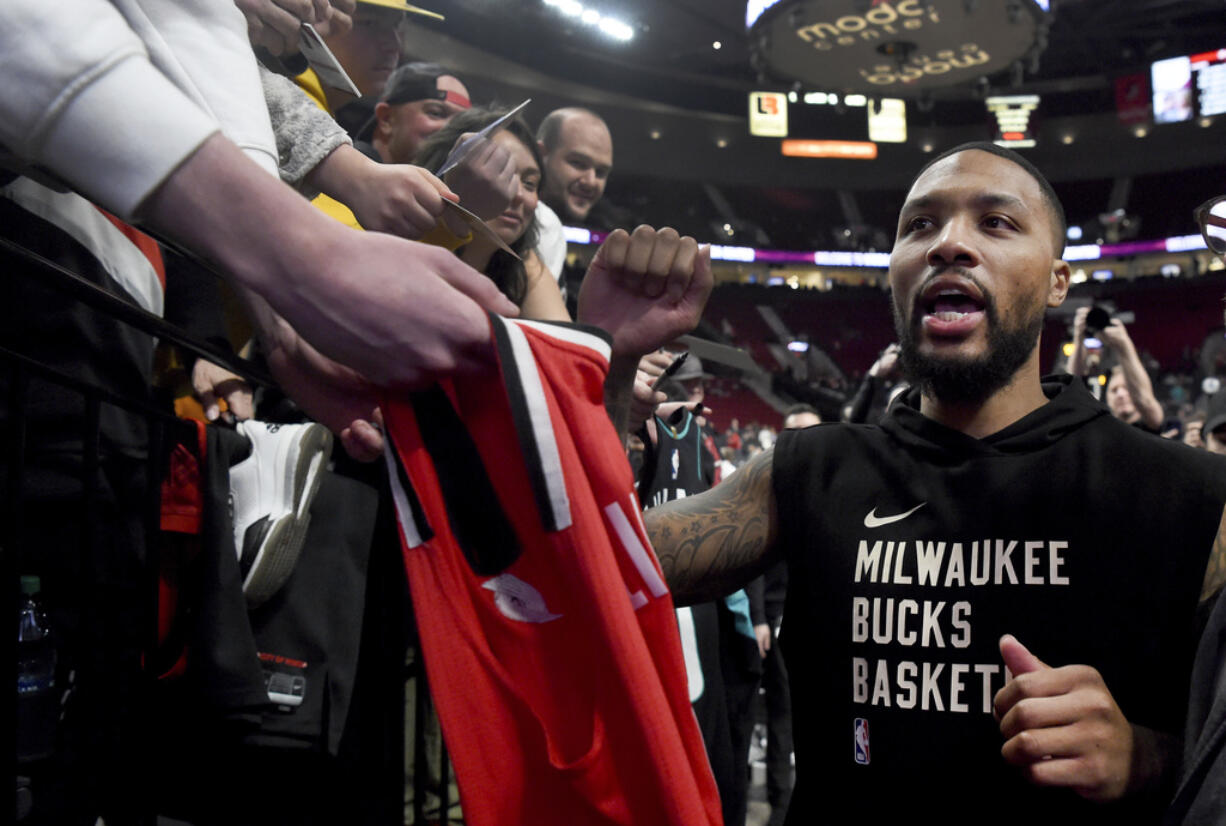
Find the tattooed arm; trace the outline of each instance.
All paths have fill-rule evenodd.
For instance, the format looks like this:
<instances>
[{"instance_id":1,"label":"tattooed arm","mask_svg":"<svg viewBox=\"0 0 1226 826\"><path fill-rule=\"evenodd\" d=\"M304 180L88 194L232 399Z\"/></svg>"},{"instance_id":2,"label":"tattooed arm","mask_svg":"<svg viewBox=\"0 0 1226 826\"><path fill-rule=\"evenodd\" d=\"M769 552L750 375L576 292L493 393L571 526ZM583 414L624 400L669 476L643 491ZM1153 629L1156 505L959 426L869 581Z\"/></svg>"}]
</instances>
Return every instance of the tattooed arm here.
<instances>
[{"instance_id":1,"label":"tattooed arm","mask_svg":"<svg viewBox=\"0 0 1226 826\"><path fill-rule=\"evenodd\" d=\"M735 591L764 570L776 559L777 515L771 482L772 450L756 457L722 483L702 494L677 500L646 511L644 515L647 530L677 604L682 605L706 601Z\"/></svg>"}]
</instances>

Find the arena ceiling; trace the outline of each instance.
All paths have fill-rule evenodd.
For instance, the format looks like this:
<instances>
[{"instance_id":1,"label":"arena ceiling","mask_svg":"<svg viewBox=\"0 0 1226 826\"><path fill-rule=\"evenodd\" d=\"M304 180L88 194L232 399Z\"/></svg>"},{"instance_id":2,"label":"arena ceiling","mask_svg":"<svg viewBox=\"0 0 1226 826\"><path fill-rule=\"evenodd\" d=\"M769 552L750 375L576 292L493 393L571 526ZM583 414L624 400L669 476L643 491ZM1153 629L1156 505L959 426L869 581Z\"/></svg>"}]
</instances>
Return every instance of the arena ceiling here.
<instances>
[{"instance_id":1,"label":"arena ceiling","mask_svg":"<svg viewBox=\"0 0 1226 826\"><path fill-rule=\"evenodd\" d=\"M452 66L478 98L514 103L532 96L531 121L558 105L587 105L603 113L613 130L616 154L611 196L628 199L628 183L644 204L675 201L680 191L706 199L699 187L716 186L728 197L733 213L750 209L742 203L764 200L783 216L769 235L775 244L818 241L847 216L828 197L835 192L857 193L863 210L870 213L876 194L891 202L930 152L965 141L992 137L983 99L988 94L1038 94L1037 146L1024 152L1074 196L1085 195L1085 212L1106 210L1112 180L1123 176L1156 179L1183 171L1193 180L1174 184L1180 198L1200 196L1201 188L1226 189L1226 116L1139 129L1116 116L1116 78L1147 71L1154 60L1226 48L1226 4L1220 0L1053 0L1041 54L982 79L956 83L908 100L906 144L883 144L875 161L781 157L780 140L748 134L748 94L753 91L820 91L820 84L776 76L753 59L752 34L745 29L745 3L726 0L583 0L585 6L629 24L634 36L625 42L615 40L543 0L431 0L423 4L446 15L446 22L414 21L406 33L406 54ZM863 128L864 109L790 105L790 135L803 138L852 137ZM790 237L787 214L816 199L830 214L822 230ZM1007 0L932 0L971 9ZM882 0L828 0L837 6L877 7ZM721 208L698 209L719 217ZM827 0L808 0L819 9ZM710 215L696 216L704 226Z\"/></svg>"}]
</instances>

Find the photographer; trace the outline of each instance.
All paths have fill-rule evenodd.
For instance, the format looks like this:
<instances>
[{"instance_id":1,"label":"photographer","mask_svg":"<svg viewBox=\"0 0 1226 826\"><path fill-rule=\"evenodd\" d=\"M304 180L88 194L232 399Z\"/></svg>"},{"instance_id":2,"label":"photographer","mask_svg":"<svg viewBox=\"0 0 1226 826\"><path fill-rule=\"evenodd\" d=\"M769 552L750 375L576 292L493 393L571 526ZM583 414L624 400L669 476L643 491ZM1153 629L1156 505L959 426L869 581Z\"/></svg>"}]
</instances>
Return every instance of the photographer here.
<instances>
[{"instance_id":1,"label":"photographer","mask_svg":"<svg viewBox=\"0 0 1226 826\"><path fill-rule=\"evenodd\" d=\"M1161 427L1164 415L1162 407L1154 395L1151 380L1122 321L1112 318L1101 308L1082 307L1075 312L1073 324L1073 352L1069 359L1068 369L1073 375L1084 376L1091 360L1086 344L1087 331L1097 331L1104 347L1110 347L1116 358L1106 389L1106 401L1113 415L1129 424L1157 433Z\"/></svg>"},{"instance_id":2,"label":"photographer","mask_svg":"<svg viewBox=\"0 0 1226 826\"><path fill-rule=\"evenodd\" d=\"M866 374L856 393L842 409L842 418L844 422L863 423L876 420L894 397L894 389L901 373L898 361L900 346L896 343L892 343L885 348ZM890 391L883 400L881 391L887 387ZM878 415L870 415L874 411Z\"/></svg>"}]
</instances>

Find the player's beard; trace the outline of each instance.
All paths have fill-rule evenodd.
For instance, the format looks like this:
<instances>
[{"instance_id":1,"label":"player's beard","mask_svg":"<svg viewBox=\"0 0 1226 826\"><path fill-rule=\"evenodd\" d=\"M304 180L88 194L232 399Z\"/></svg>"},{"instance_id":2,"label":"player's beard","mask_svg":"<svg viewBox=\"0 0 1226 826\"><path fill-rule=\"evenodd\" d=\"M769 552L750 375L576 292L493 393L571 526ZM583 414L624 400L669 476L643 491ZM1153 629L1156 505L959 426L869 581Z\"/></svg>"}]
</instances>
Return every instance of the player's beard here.
<instances>
[{"instance_id":1,"label":"player's beard","mask_svg":"<svg viewBox=\"0 0 1226 826\"><path fill-rule=\"evenodd\" d=\"M897 306L892 304L896 331L901 348L900 362L906 377L926 395L946 403L967 404L981 404L1010 382L1033 352L1043 327L1045 307L1042 302L1020 313L1016 324L1008 325L1002 323L994 298L984 290L983 295L985 320L988 326L986 353L976 358L934 356L920 353L918 345L923 314L918 308L913 309L911 324L906 324Z\"/></svg>"}]
</instances>

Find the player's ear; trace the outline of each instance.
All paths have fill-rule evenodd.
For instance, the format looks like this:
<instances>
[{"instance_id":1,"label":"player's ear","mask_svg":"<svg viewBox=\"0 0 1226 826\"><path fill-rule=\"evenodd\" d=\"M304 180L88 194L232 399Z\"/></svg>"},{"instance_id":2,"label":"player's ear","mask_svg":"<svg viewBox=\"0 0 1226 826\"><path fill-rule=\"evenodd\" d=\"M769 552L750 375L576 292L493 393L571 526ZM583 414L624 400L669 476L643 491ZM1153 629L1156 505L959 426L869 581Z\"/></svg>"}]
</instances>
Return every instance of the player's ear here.
<instances>
[{"instance_id":1,"label":"player's ear","mask_svg":"<svg viewBox=\"0 0 1226 826\"><path fill-rule=\"evenodd\" d=\"M1070 284L1071 274L1070 265L1066 261L1057 259L1053 261L1051 270L1047 303L1049 307L1059 307L1066 298Z\"/></svg>"}]
</instances>

